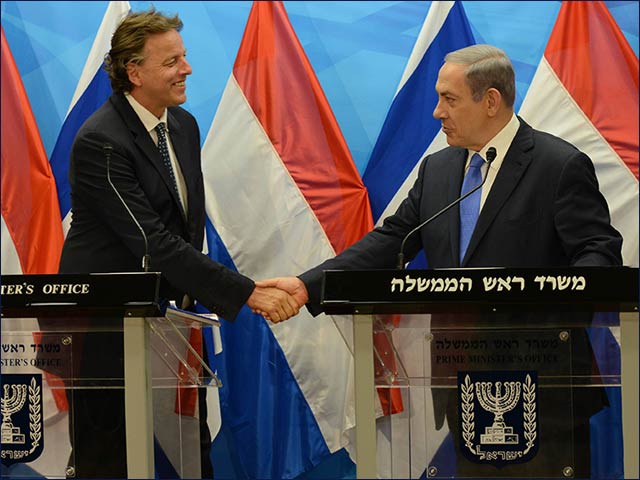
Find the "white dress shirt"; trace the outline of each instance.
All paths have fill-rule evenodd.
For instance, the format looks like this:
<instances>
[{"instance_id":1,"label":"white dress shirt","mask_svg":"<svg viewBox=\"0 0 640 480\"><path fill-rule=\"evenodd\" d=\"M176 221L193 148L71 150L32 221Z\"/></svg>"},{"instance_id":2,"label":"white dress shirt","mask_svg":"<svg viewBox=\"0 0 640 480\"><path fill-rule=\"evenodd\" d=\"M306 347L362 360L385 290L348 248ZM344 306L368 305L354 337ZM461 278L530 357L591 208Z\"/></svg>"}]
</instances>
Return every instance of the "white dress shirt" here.
<instances>
[{"instance_id":1,"label":"white dress shirt","mask_svg":"<svg viewBox=\"0 0 640 480\"><path fill-rule=\"evenodd\" d=\"M511 119L500 132L487 143L480 152L477 152L469 150L465 170L465 175L468 168L472 157L475 153L479 153L486 161L486 155L487 151L491 146L496 149L497 154L494 160L491 164L487 173L487 163L482 165L481 170L483 177L487 175L487 179L481 190L481 195L480 210L481 210L503 162L505 156L521 124L514 113Z\"/></svg>"},{"instance_id":2,"label":"white dress shirt","mask_svg":"<svg viewBox=\"0 0 640 480\"><path fill-rule=\"evenodd\" d=\"M172 144L169 133L169 127L167 121L167 112L166 108L160 118L158 118L143 106L132 96L128 92L125 95L128 101L138 116L151 137L156 146L158 145L158 137L155 128L160 123L164 123L167 134L167 143L170 159L177 185L180 200L186 215L188 211L186 184L182 173L174 150Z\"/></svg>"}]
</instances>

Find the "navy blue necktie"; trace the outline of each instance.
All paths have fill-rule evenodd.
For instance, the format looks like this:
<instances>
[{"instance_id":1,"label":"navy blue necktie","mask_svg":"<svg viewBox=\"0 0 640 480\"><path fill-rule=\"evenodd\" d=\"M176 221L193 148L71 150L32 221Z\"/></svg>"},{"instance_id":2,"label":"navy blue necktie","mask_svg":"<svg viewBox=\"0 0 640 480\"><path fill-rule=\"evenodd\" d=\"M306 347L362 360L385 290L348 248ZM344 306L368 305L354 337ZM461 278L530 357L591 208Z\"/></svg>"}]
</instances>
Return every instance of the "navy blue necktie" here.
<instances>
[{"instance_id":1,"label":"navy blue necktie","mask_svg":"<svg viewBox=\"0 0 640 480\"><path fill-rule=\"evenodd\" d=\"M481 189L479 189L460 203L460 263L462 263L478 218L480 209ZM481 167L485 160L477 153L472 156L469 167L464 179L461 191L461 196L481 184L482 179Z\"/></svg>"},{"instance_id":2,"label":"navy blue necktie","mask_svg":"<svg viewBox=\"0 0 640 480\"><path fill-rule=\"evenodd\" d=\"M167 142L166 133L166 129L165 124L161 121L155 128L158 138L158 148L161 154L163 162L168 170L173 183L174 190L178 194L178 198L180 198L174 171L170 158Z\"/></svg>"}]
</instances>

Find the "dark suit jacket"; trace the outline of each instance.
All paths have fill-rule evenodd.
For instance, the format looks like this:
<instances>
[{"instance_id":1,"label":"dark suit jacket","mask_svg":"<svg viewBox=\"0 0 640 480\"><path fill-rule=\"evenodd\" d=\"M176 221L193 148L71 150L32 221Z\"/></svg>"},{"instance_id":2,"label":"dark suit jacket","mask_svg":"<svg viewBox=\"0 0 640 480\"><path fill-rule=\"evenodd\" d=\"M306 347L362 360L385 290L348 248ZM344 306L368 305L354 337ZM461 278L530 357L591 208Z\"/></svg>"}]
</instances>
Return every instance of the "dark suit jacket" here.
<instances>
[{"instance_id":1,"label":"dark suit jacket","mask_svg":"<svg viewBox=\"0 0 640 480\"><path fill-rule=\"evenodd\" d=\"M254 289L253 281L213 261L201 253L205 223L204 192L200 155L200 136L196 120L185 110L177 106L168 109L168 123L171 140L186 183L188 202L188 217L184 212L156 146L123 94L115 94L85 122L79 131L72 149L69 175L73 216L71 226L64 244L60 265L60 273L116 272L141 271L141 260L144 253L144 242L140 232L107 180L104 144L110 144L113 149L110 162L110 171L112 182L146 233L150 257L150 271L161 271L167 283L163 293L167 298L180 301L185 293L227 320L233 320Z\"/></svg>"},{"instance_id":2,"label":"dark suit jacket","mask_svg":"<svg viewBox=\"0 0 640 480\"><path fill-rule=\"evenodd\" d=\"M142 270L141 260L145 250L142 234L108 181L104 145L111 145L110 177L118 192L147 236L151 271L161 271L165 281L161 295L180 304L185 293L227 320L233 320L254 289L253 281L213 261L201 253L205 224L204 188L200 152L200 135L196 121L187 111L179 107L169 108L167 118L170 138L185 181L188 201L188 216L184 211L158 149L124 95L115 93L81 127L72 146L69 175L73 215L70 230L65 240L59 269L60 273L133 272ZM80 477L126 477L123 390L68 389L67 393L74 412L71 438L76 474ZM116 330L73 335L73 372L66 372L62 377L105 378L123 378L123 340ZM206 427L206 411L202 394L200 406L204 468L212 469L208 457L210 441ZM94 317L74 320L76 326L115 325L123 319ZM45 330L54 323L41 318Z\"/></svg>"},{"instance_id":3,"label":"dark suit jacket","mask_svg":"<svg viewBox=\"0 0 640 480\"><path fill-rule=\"evenodd\" d=\"M430 268L486 267L604 266L621 264L622 237L610 224L608 206L599 189L592 162L586 155L564 140L533 129L520 118L520 125L482 209L461 265L459 259L459 208L453 208L410 237L405 246L405 258L411 259L423 248ZM411 230L459 197L468 153L465 148L449 147L424 158L416 182L394 215L387 218L381 227L375 229L338 256L300 275L309 292L308 308L314 314L320 313L322 270L394 269L402 240ZM585 330L579 328L573 335L572 356L581 363L574 365L574 373L591 374L592 351ZM434 399L437 429L443 425L446 404L451 401L446 394ZM601 393L597 391L597 400L584 402L586 410L577 415L586 418L602 407ZM454 321L451 316L441 315L432 317L432 328ZM533 324L541 319L529 318L526 314L514 316L514 322ZM586 324L583 318L574 320L576 324Z\"/></svg>"},{"instance_id":4,"label":"dark suit jacket","mask_svg":"<svg viewBox=\"0 0 640 480\"><path fill-rule=\"evenodd\" d=\"M405 257L410 260L423 248L430 268L483 267L605 266L621 264L621 236L610 224L608 206L600 191L592 162L585 154L561 139L533 129L520 118L520 127L506 155L479 217L464 259L459 263L459 209L454 207L408 239L405 249ZM416 182L394 215L387 218L382 226L372 231L340 255L299 276L307 286L310 298L309 309L318 314L323 269L375 269L394 268L402 240L408 232L459 197L468 150L456 147L449 147L424 158Z\"/></svg>"}]
</instances>

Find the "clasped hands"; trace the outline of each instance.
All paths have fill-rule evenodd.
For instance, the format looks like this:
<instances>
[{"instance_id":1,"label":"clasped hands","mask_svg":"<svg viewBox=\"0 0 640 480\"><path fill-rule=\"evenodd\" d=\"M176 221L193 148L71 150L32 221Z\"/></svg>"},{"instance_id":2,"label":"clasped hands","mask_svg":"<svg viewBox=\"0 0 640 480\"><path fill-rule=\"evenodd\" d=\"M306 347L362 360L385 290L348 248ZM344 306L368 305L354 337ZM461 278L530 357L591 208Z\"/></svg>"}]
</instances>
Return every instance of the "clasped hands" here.
<instances>
[{"instance_id":1,"label":"clasped hands","mask_svg":"<svg viewBox=\"0 0 640 480\"><path fill-rule=\"evenodd\" d=\"M308 302L308 292L303 282L298 277L277 277L256 282L254 290L247 301L247 305L256 313L260 314L272 322L277 323L288 319L297 314L302 306Z\"/></svg>"}]
</instances>

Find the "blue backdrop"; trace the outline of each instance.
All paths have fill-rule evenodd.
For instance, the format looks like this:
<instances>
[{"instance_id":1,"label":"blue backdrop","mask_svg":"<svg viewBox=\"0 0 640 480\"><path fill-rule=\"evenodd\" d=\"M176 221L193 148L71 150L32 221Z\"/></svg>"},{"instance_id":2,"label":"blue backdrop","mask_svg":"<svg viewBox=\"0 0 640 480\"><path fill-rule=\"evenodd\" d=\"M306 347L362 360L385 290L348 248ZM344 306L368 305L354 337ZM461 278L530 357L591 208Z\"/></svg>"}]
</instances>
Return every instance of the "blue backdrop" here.
<instances>
[{"instance_id":1,"label":"blue backdrop","mask_svg":"<svg viewBox=\"0 0 640 480\"><path fill-rule=\"evenodd\" d=\"M425 1L388 2L377 1L361 2L292 1L285 3L291 22L319 79L344 135L359 171L364 172L403 71L431 2ZM47 154L51 155L82 70L108 2L62 2L2 1L2 26L26 88ZM185 106L198 120L203 140L208 132L233 65L252 2L220 2L153 2L157 9L167 13L178 13L185 24L182 34L194 74L188 80L188 100ZM484 2L463 2L476 42L493 44L505 50L515 64L517 84L516 112L520 106L546 45L562 2ZM615 1L605 2L638 56L638 1ZM348 477L353 475L353 467L344 452L339 452L306 477ZM214 445L217 458L225 458L224 430ZM234 468L216 461L217 478L226 478ZM133 10L149 9L150 2L132 1Z\"/></svg>"},{"instance_id":2,"label":"blue backdrop","mask_svg":"<svg viewBox=\"0 0 640 480\"><path fill-rule=\"evenodd\" d=\"M431 2L425 1L388 2L384 1L291 1L285 3L289 16L332 107L360 173L364 171L407 60ZM107 5L105 1L85 2L68 2L2 1L2 26L27 90L47 153L51 153L81 72ZM161 2L153 2L160 11L179 14L185 25L182 34L194 72L188 81L188 99L186 106L198 119L203 138L207 133L232 67L252 2L237 1L195 2ZM545 47L561 3L554 1L540 2L464 1L463 4L478 43L490 43L504 49L514 62L518 92L516 112L525 94ZM611 1L606 3L637 55L638 51L638 1ZM132 1L133 10L147 9L152 3Z\"/></svg>"}]
</instances>

